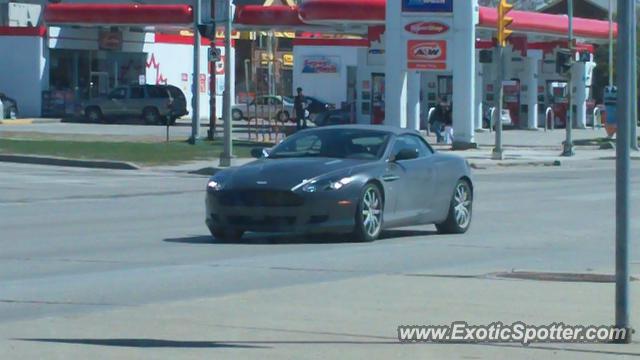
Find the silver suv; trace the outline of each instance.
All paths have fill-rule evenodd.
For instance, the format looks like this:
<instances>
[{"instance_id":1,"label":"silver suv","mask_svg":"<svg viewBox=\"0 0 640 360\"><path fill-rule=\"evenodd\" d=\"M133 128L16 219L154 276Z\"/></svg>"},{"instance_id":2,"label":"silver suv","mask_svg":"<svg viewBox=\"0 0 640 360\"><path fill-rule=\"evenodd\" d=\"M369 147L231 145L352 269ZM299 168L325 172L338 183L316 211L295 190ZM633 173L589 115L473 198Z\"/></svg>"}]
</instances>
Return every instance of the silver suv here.
<instances>
[{"instance_id":1,"label":"silver suv","mask_svg":"<svg viewBox=\"0 0 640 360\"><path fill-rule=\"evenodd\" d=\"M118 87L113 90L105 97L100 97L90 100L84 104L84 114L92 122L108 121L108 119L116 117L133 116L141 116L145 123L150 124L156 124L165 123L174 124L177 118L187 114L185 96L179 88L169 85L135 85Z\"/></svg>"}]
</instances>

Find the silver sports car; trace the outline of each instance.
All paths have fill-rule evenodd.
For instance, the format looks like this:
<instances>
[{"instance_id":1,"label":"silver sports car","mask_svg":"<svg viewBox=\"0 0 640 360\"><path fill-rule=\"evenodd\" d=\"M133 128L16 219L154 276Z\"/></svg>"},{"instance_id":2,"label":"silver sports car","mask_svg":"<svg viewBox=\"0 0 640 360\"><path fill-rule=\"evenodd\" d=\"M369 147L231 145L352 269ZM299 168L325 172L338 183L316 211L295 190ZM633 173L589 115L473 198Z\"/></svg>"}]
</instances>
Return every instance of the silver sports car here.
<instances>
[{"instance_id":1,"label":"silver sports car","mask_svg":"<svg viewBox=\"0 0 640 360\"><path fill-rule=\"evenodd\" d=\"M471 224L473 197L473 184L468 163L460 157L435 152L419 133L411 130L381 126L351 125L318 128L301 131L288 138L272 149L254 149L253 154L260 159L245 165L218 172L208 180L206 200L206 223L214 237L227 240L238 239L246 232L349 233L358 241L374 241L384 229L421 224L435 224L440 233L465 233Z\"/></svg>"}]
</instances>

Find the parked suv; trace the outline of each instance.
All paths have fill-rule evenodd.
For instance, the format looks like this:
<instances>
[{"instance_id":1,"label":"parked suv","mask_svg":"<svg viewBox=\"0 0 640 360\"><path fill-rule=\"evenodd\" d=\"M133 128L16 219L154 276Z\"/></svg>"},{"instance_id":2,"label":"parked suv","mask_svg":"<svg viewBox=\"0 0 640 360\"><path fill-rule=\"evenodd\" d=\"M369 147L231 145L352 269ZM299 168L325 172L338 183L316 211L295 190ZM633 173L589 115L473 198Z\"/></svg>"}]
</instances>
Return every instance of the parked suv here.
<instances>
[{"instance_id":1,"label":"parked suv","mask_svg":"<svg viewBox=\"0 0 640 360\"><path fill-rule=\"evenodd\" d=\"M145 123L150 124L157 124L169 122L169 124L174 124L176 119L187 114L185 96L179 88L169 85L134 85L132 86L124 86L118 87L111 91L108 96L95 98L84 104L84 112L86 117L95 122L102 121L109 118L127 116L141 116Z\"/></svg>"},{"instance_id":2,"label":"parked suv","mask_svg":"<svg viewBox=\"0 0 640 360\"><path fill-rule=\"evenodd\" d=\"M0 117L0 118L11 119L16 119L18 115L18 110L17 101L11 98L7 97L4 93L0 93L0 102L2 102L2 107L4 111L3 117Z\"/></svg>"}]
</instances>

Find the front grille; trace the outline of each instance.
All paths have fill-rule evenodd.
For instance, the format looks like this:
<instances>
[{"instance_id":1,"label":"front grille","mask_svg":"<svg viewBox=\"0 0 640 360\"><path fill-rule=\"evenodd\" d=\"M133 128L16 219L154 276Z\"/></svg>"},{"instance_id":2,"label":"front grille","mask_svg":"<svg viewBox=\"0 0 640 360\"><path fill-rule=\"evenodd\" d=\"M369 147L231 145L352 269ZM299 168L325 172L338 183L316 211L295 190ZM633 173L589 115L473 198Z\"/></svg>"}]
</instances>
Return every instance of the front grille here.
<instances>
[{"instance_id":1,"label":"front grille","mask_svg":"<svg viewBox=\"0 0 640 360\"><path fill-rule=\"evenodd\" d=\"M304 201L303 198L289 191L257 190L230 190L219 192L216 196L220 204L224 206L236 206L259 207L294 207L303 205Z\"/></svg>"},{"instance_id":2,"label":"front grille","mask_svg":"<svg viewBox=\"0 0 640 360\"><path fill-rule=\"evenodd\" d=\"M239 226L268 226L273 227L287 225L291 226L295 224L297 218L286 216L266 216L262 218L254 218L247 216L228 216L227 219L229 224Z\"/></svg>"}]
</instances>

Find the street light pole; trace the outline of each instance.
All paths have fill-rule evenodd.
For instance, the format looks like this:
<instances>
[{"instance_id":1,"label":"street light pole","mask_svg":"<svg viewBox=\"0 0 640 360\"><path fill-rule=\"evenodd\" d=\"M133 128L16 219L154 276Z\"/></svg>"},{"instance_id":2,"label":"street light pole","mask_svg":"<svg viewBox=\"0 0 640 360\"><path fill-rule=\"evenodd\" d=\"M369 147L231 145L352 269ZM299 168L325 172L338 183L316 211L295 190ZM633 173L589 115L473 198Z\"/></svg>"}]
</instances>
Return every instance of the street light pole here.
<instances>
[{"instance_id":1,"label":"street light pole","mask_svg":"<svg viewBox=\"0 0 640 360\"><path fill-rule=\"evenodd\" d=\"M569 64L570 64L567 83L568 95L568 107L565 124L566 134L566 138L564 143L562 156L570 157L575 155L572 137L573 115L573 86L572 82L573 76L573 65L575 61L573 23L573 0L568 0L569 33L568 38L568 45L570 56Z\"/></svg>"},{"instance_id":2,"label":"street light pole","mask_svg":"<svg viewBox=\"0 0 640 360\"><path fill-rule=\"evenodd\" d=\"M617 64L618 104L616 158L616 249L615 253L616 269L615 312L615 324L617 328L627 329L627 337L622 342L629 343L631 339L629 316L629 242L630 220L629 215L630 169L630 145L629 128L635 102L632 96L635 76L633 64L636 60L633 56L633 48L631 44L633 37L632 33L636 29L631 27L635 22L635 1L623 0L617 0L618 20Z\"/></svg>"},{"instance_id":3,"label":"street light pole","mask_svg":"<svg viewBox=\"0 0 640 360\"><path fill-rule=\"evenodd\" d=\"M223 108L224 130L224 149L220 159L220 166L225 167L231 166L231 160L233 156L232 125L231 108L231 76L231 41L232 19L232 9L231 0L227 0L225 4L224 12L225 16L225 47L224 68L225 74L224 81L225 87L223 95Z\"/></svg>"},{"instance_id":4,"label":"street light pole","mask_svg":"<svg viewBox=\"0 0 640 360\"><path fill-rule=\"evenodd\" d=\"M201 4L201 0L195 0L193 26L194 39L193 52L192 101L192 128L191 135L188 142L192 145L196 143L199 137L200 114L199 109L200 104L199 87L200 61L200 48L201 36L198 27L200 20Z\"/></svg>"},{"instance_id":5,"label":"street light pole","mask_svg":"<svg viewBox=\"0 0 640 360\"><path fill-rule=\"evenodd\" d=\"M608 16L609 24L609 51L608 72L609 88L613 87L613 70L614 66L613 61L613 22L613 0L609 0L609 12Z\"/></svg>"}]
</instances>

